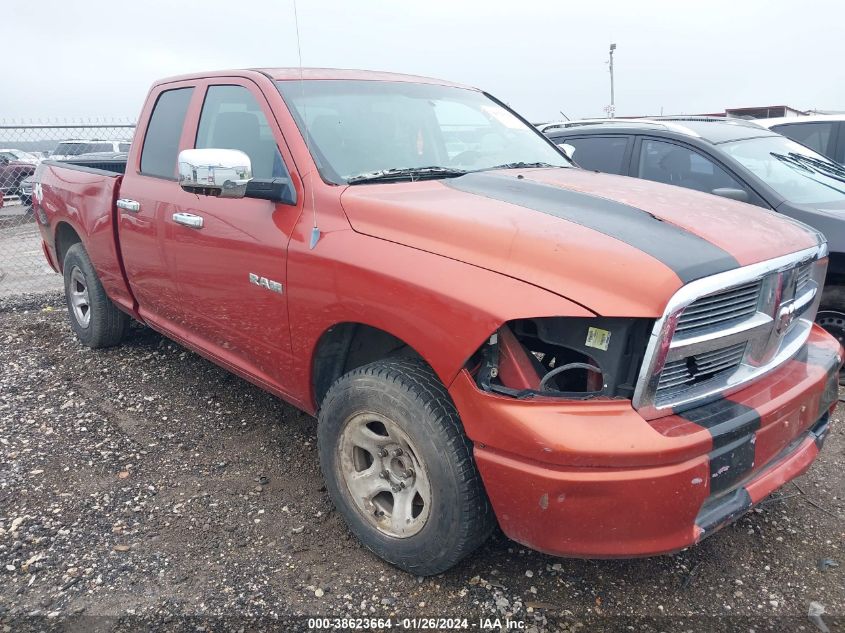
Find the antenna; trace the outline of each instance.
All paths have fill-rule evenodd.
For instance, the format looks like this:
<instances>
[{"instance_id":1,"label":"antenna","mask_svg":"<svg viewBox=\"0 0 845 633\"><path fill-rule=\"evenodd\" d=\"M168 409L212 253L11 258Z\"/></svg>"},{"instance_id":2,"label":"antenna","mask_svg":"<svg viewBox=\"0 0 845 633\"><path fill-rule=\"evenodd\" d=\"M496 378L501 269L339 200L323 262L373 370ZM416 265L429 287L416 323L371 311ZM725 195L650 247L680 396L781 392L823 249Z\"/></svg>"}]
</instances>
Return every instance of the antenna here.
<instances>
[{"instance_id":1,"label":"antenna","mask_svg":"<svg viewBox=\"0 0 845 633\"><path fill-rule=\"evenodd\" d=\"M304 82L302 58L297 6L296 0L293 0L297 45L301 94L303 105L303 128L304 138L306 146L313 157L309 143L309 133L307 129L307 108L305 98L305 86ZM317 214L314 190L312 185L313 177L313 169L308 175L308 182L311 195L313 218L313 222L309 247L312 251L315 248L320 238L320 230L317 223Z\"/></svg>"}]
</instances>

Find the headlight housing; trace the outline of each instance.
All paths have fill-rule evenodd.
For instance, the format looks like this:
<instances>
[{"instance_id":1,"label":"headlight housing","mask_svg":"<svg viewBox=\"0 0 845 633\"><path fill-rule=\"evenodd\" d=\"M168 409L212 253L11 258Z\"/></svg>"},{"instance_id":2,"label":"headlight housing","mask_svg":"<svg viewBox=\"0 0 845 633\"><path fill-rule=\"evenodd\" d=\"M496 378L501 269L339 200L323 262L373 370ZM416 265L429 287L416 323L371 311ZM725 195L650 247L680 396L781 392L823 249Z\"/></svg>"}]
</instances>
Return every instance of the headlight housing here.
<instances>
[{"instance_id":1,"label":"headlight housing","mask_svg":"<svg viewBox=\"0 0 845 633\"><path fill-rule=\"evenodd\" d=\"M467 364L481 389L520 398L533 397L551 397L575 399L602 397L632 398L654 319L604 317L544 317L510 321L496 331Z\"/></svg>"}]
</instances>

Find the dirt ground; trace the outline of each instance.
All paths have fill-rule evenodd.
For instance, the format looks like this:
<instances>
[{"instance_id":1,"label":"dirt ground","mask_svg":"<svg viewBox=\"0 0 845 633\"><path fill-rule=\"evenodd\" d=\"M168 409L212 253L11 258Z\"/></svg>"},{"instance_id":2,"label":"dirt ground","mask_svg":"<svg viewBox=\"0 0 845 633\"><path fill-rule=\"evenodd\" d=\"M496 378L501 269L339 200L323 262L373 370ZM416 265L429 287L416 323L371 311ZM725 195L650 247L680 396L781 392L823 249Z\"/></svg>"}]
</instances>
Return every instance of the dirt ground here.
<instances>
[{"instance_id":1,"label":"dirt ground","mask_svg":"<svg viewBox=\"0 0 845 633\"><path fill-rule=\"evenodd\" d=\"M695 547L674 555L627 561L565 560L532 552L497 534L471 558L446 574L426 579L409 576L374 557L352 537L329 502L319 472L313 419L147 329L135 326L122 348L96 352L81 347L72 336L59 295L0 300L0 624L4 631L35 630L106 631L143 630L308 631L315 615L330 618L323 628L345 624L340 618L381 618L383 630L442 629L448 622L413 621L409 618L452 617L470 630L511 630L554 631L838 631L845 628L845 442L838 415L824 452L811 471L736 523Z\"/></svg>"}]
</instances>

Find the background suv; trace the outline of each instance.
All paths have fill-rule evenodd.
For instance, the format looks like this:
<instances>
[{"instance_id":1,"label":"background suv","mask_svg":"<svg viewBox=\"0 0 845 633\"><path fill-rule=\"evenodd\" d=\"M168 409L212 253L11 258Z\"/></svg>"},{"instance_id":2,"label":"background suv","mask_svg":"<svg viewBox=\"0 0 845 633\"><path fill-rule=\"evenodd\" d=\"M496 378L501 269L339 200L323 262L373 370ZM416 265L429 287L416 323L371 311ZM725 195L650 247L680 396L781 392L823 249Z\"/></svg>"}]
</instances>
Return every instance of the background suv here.
<instances>
[{"instance_id":1,"label":"background suv","mask_svg":"<svg viewBox=\"0 0 845 633\"><path fill-rule=\"evenodd\" d=\"M618 119L575 121L543 125L540 129L582 167L591 170L635 177L679 186L754 204L802 221L825 234L830 247L830 262L822 304L817 321L841 341L845 341L845 224L841 216L845 211L845 167L792 140L750 121L692 117L667 119Z\"/></svg>"},{"instance_id":2,"label":"background suv","mask_svg":"<svg viewBox=\"0 0 845 633\"><path fill-rule=\"evenodd\" d=\"M73 139L60 142L48 157L52 160L66 160L74 158L84 154L108 152L117 153L124 153L129 151L131 140L112 141L93 139Z\"/></svg>"},{"instance_id":3,"label":"background suv","mask_svg":"<svg viewBox=\"0 0 845 633\"><path fill-rule=\"evenodd\" d=\"M758 120L754 122L804 145L840 163L845 163L845 114L837 115L816 115L797 117L787 117Z\"/></svg>"}]
</instances>

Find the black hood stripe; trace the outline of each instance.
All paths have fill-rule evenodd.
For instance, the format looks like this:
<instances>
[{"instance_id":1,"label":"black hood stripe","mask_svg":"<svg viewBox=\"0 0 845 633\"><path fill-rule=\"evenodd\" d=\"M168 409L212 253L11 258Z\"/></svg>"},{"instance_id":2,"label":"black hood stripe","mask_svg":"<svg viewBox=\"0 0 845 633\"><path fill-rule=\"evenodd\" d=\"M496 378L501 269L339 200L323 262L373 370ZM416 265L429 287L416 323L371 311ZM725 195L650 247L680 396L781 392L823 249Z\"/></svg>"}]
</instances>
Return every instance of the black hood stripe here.
<instances>
[{"instance_id":1,"label":"black hood stripe","mask_svg":"<svg viewBox=\"0 0 845 633\"><path fill-rule=\"evenodd\" d=\"M638 208L614 201L538 182L494 173L480 172L467 174L461 177L442 181L444 185L465 192L520 206L569 221L622 241L657 259L675 272L684 283L739 267L737 260L723 249L694 234Z\"/></svg>"}]
</instances>

